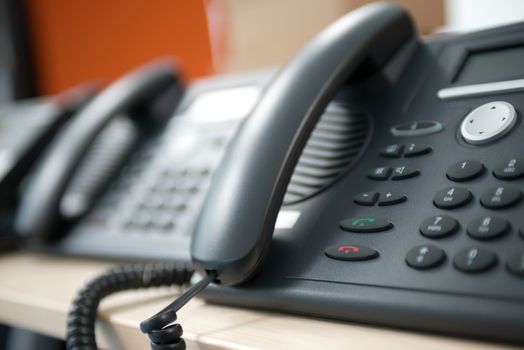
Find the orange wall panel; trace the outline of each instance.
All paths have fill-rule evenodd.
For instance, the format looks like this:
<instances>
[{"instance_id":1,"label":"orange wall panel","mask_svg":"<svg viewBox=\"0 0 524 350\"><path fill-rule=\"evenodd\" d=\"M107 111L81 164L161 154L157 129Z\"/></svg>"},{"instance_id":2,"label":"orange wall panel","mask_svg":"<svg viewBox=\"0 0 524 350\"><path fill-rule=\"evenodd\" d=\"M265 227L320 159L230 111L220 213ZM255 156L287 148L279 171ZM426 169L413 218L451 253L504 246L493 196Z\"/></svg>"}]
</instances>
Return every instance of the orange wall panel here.
<instances>
[{"instance_id":1,"label":"orange wall panel","mask_svg":"<svg viewBox=\"0 0 524 350\"><path fill-rule=\"evenodd\" d=\"M186 77L191 78L207 75L213 72L212 56L205 4L205 0L151 0L147 1L127 0L27 0L27 12L39 93L48 94L59 92L76 84L95 79L113 80L133 68L152 59L162 56L177 56L182 62Z\"/></svg>"}]
</instances>

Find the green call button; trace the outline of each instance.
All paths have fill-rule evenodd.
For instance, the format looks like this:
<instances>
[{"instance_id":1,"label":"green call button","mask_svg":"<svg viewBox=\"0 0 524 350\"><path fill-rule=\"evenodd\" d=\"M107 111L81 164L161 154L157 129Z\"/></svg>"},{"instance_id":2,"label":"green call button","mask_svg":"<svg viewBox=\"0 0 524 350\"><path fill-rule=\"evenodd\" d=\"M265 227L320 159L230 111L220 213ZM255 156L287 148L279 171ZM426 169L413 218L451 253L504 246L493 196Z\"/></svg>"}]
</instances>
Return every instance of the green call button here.
<instances>
[{"instance_id":1,"label":"green call button","mask_svg":"<svg viewBox=\"0 0 524 350\"><path fill-rule=\"evenodd\" d=\"M393 227L392 223L382 218L376 217L353 217L342 221L339 226L344 230L349 232L362 233L366 233L379 232L387 230Z\"/></svg>"}]
</instances>

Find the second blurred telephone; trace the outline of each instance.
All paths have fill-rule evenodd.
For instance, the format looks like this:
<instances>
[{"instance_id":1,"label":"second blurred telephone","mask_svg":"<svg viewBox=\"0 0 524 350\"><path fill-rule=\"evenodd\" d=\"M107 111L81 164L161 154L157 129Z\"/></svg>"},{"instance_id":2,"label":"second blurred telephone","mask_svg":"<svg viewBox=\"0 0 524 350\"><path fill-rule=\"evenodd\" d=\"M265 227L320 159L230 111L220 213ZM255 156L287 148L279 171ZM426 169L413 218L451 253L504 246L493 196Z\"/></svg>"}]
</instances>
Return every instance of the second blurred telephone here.
<instances>
[{"instance_id":1,"label":"second blurred telephone","mask_svg":"<svg viewBox=\"0 0 524 350\"><path fill-rule=\"evenodd\" d=\"M122 78L104 91L62 128L36 165L31 177L24 189L16 221L17 231L29 248L78 255L132 259L189 259L190 234L204 198L213 171L216 167L228 142L256 102L262 88L274 73L267 71L235 77L215 78L195 82L185 91L178 76L177 67L166 59L144 66Z\"/></svg>"}]
</instances>

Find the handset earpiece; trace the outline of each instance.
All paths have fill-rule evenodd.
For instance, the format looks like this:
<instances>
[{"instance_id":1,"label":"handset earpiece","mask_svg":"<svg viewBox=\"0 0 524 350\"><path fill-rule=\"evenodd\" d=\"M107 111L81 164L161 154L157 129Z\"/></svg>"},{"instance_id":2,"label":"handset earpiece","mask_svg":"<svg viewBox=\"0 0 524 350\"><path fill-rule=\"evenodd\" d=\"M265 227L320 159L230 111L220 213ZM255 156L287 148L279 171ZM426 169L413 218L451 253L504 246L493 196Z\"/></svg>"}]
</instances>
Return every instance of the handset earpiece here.
<instances>
[{"instance_id":1,"label":"handset earpiece","mask_svg":"<svg viewBox=\"0 0 524 350\"><path fill-rule=\"evenodd\" d=\"M59 219L59 208L61 199L66 189L90 147L101 132L115 117L136 107L151 99L178 82L177 66L170 60L163 59L143 66L113 83L98 95L63 127L58 133L36 165L35 170L24 190L15 220L15 230L22 238L47 238L52 234ZM144 114L144 118L148 118L149 114Z\"/></svg>"},{"instance_id":2,"label":"handset earpiece","mask_svg":"<svg viewBox=\"0 0 524 350\"><path fill-rule=\"evenodd\" d=\"M392 4L380 3L365 6L343 17L323 31L306 46L290 63L286 65L266 91L254 111L237 134L215 175L197 224L191 246L191 254L194 267L202 273L216 272L217 276L215 282L223 284L239 284L252 278L260 267L269 247L275 223L287 185L303 148L323 110L339 89L356 71L364 60L371 58L379 67L384 65L400 47L414 37L414 27L409 15L402 7Z\"/></svg>"}]
</instances>

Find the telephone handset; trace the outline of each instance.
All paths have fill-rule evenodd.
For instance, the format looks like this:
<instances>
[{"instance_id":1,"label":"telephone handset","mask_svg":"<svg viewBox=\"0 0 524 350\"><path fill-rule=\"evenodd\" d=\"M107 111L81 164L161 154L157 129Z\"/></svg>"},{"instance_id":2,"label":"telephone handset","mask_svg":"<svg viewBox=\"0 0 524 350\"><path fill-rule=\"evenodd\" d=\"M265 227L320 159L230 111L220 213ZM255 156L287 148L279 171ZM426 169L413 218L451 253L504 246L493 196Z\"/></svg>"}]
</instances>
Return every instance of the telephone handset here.
<instances>
[{"instance_id":1,"label":"telephone handset","mask_svg":"<svg viewBox=\"0 0 524 350\"><path fill-rule=\"evenodd\" d=\"M414 38L414 28L409 15L403 8L392 4L374 4L355 11L337 21L320 34L289 63L267 89L250 117L239 131L215 174L192 239L191 254L193 265L204 275L212 271L217 274L216 282L225 285L241 284L252 278L263 264L286 188L302 150L322 112L344 83L352 77L365 61L370 61L379 69L404 45Z\"/></svg>"},{"instance_id":2,"label":"telephone handset","mask_svg":"<svg viewBox=\"0 0 524 350\"><path fill-rule=\"evenodd\" d=\"M97 96L84 108L79 111L59 132L40 159L24 191L15 222L17 233L24 238L37 238L45 241L56 237L59 231L57 225L65 221L62 212L69 212L72 217L78 216L88 210L90 196L101 189L101 180L92 176L84 181L84 186L92 186L83 196L72 194L64 204L64 195L73 180L83 175L77 172L89 172L89 162L85 159L91 146L105 135L105 143L100 147L115 147L121 141L119 153L107 158L100 171L105 172L104 178L110 176L109 172L115 169L115 164L123 158L137 140L141 123L150 125L160 122L156 113L152 110L146 110L146 105L155 105L150 100L158 100L168 92L175 93L169 96L171 104L177 102L180 89L177 70L172 61L161 60L140 68L115 82ZM128 114L127 123L120 126L122 130L119 134L116 118ZM111 128L118 131L112 133L108 132Z\"/></svg>"},{"instance_id":3,"label":"telephone handset","mask_svg":"<svg viewBox=\"0 0 524 350\"><path fill-rule=\"evenodd\" d=\"M13 230L13 223L15 212L19 202L20 189L29 173L45 148L51 141L58 131L78 109L82 108L93 96L97 89L96 84L89 83L75 87L57 95L1 103L0 108L0 190L2 196L0 203L0 250L14 247L16 240Z\"/></svg>"}]
</instances>

